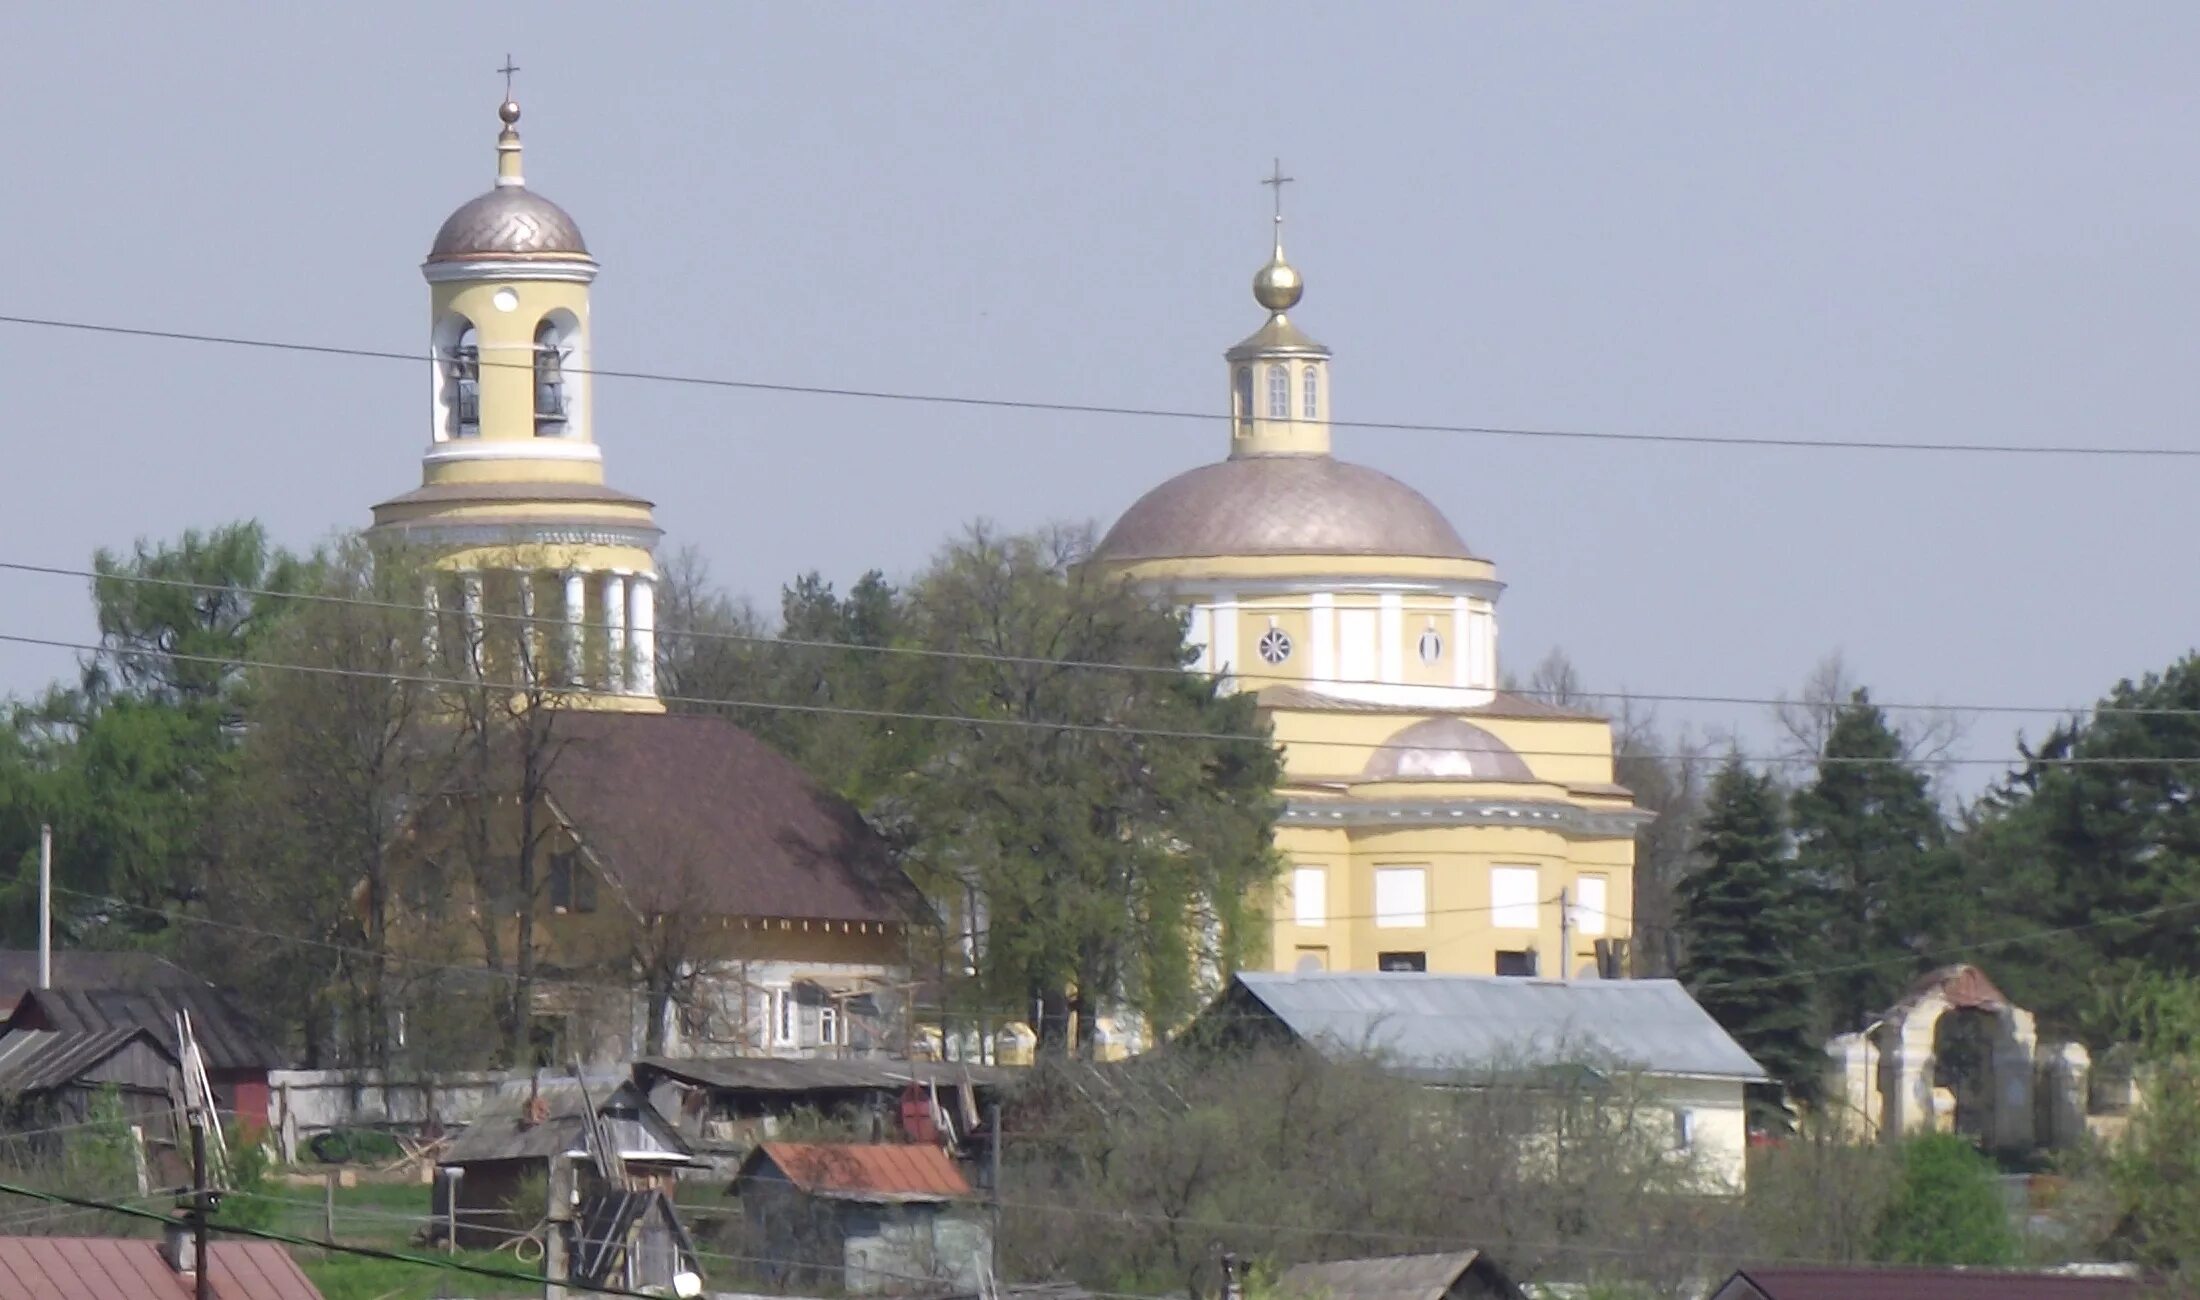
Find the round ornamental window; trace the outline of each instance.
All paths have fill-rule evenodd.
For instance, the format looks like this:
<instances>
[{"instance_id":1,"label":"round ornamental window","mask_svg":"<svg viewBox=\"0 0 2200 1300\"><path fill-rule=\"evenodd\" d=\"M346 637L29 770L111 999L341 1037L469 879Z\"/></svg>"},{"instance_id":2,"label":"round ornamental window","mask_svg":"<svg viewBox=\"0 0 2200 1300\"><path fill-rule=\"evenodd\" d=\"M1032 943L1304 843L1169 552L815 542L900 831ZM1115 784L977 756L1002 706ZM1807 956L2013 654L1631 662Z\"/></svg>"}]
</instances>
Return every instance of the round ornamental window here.
<instances>
[{"instance_id":1,"label":"round ornamental window","mask_svg":"<svg viewBox=\"0 0 2200 1300\"><path fill-rule=\"evenodd\" d=\"M1279 628L1271 628L1264 632L1257 643L1257 652L1264 661L1271 665L1280 665L1289 658L1294 646L1289 635Z\"/></svg>"},{"instance_id":2,"label":"round ornamental window","mask_svg":"<svg viewBox=\"0 0 2200 1300\"><path fill-rule=\"evenodd\" d=\"M1420 659L1426 664L1435 664L1442 658L1444 644L1441 635L1431 628L1422 633L1418 642L1418 651Z\"/></svg>"}]
</instances>

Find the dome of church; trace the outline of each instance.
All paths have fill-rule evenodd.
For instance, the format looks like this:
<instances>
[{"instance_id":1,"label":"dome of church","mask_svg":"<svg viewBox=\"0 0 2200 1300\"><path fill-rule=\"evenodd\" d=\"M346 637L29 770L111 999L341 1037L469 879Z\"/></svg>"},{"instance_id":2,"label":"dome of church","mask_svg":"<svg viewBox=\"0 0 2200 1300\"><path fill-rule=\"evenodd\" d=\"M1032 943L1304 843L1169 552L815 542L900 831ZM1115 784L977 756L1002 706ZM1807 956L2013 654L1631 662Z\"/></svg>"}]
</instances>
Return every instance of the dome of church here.
<instances>
[{"instance_id":1,"label":"dome of church","mask_svg":"<svg viewBox=\"0 0 2200 1300\"><path fill-rule=\"evenodd\" d=\"M1537 780L1527 764L1512 748L1486 729L1455 717L1437 717L1414 723L1390 737L1368 762L1362 774L1365 779L1436 778L1530 782Z\"/></svg>"},{"instance_id":2,"label":"dome of church","mask_svg":"<svg viewBox=\"0 0 2200 1300\"><path fill-rule=\"evenodd\" d=\"M438 232L428 258L430 262L483 258L547 256L584 257L589 254L574 219L555 203L521 185L501 185L461 205L445 221Z\"/></svg>"},{"instance_id":3,"label":"dome of church","mask_svg":"<svg viewBox=\"0 0 2200 1300\"><path fill-rule=\"evenodd\" d=\"M1255 455L1192 468L1151 490L1128 509L1100 543L1094 557L1106 563L1196 557L1276 555L1354 555L1472 559L1472 553L1442 513L1420 493L1384 473L1321 455Z\"/></svg>"}]
</instances>

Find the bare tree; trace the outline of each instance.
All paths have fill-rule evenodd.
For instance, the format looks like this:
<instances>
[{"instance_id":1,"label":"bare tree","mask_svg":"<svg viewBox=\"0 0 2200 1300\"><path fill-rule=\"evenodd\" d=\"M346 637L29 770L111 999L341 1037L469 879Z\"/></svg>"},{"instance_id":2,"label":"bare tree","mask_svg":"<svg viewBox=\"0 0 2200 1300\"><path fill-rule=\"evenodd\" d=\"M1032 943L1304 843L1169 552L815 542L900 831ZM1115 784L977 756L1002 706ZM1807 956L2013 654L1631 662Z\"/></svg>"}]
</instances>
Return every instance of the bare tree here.
<instances>
[{"instance_id":1,"label":"bare tree","mask_svg":"<svg viewBox=\"0 0 2200 1300\"><path fill-rule=\"evenodd\" d=\"M1783 738L1783 758L1813 760L1825 753L1825 745L1840 714L1863 686L1838 648L1819 660L1791 700L1783 693L1773 708L1774 720ZM1910 717L1898 722L1904 761L1927 771L1938 780L1946 775L1949 757L1969 733L1971 716L1951 710L1886 710L1891 714L1911 713Z\"/></svg>"}]
</instances>

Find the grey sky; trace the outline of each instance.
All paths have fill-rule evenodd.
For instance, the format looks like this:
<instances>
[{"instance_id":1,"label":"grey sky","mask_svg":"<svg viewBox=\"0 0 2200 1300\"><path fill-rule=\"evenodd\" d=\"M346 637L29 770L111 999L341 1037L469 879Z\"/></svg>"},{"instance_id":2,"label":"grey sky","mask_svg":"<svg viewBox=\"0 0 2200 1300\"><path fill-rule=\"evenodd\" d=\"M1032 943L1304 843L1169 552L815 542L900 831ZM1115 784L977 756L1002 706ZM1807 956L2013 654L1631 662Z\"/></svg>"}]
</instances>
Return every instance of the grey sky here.
<instances>
[{"instance_id":1,"label":"grey sky","mask_svg":"<svg viewBox=\"0 0 2200 1300\"><path fill-rule=\"evenodd\" d=\"M421 258L441 217L490 182L500 57L518 57L529 182L574 212L603 265L594 311L600 365L752 379L1175 408L1217 408L1225 392L1220 351L1260 323L1246 284L1265 252L1269 156L1292 172L1290 248L1310 287L1296 320L1335 350L1339 418L1695 432L2100 444L2191 443L2200 202L2200 6L1998 3L1965 5L451 6L19 5L0 44L7 261L0 311L403 350L425 346ZM1561 643L1595 686L1763 696L1790 687L1836 646L1885 698L2044 704L2082 701L2192 645L2188 521L2196 464L1567 443L1343 430L1338 450L1420 486L1501 569L1506 662L1517 669ZM768 603L796 570L906 572L966 519L1110 518L1150 485L1224 450L1221 426L757 395L604 380L596 416L612 482L655 499L671 545L699 545L727 586ZM295 545L366 521L368 504L414 484L426 431L422 367L0 328L12 504L0 556L68 565L104 545L255 514ZM84 637L91 623L80 584L0 573L0 631ZM25 691L70 668L63 653L2 648L0 687ZM1980 718L1968 752L2001 755L2020 718ZM1666 718L1715 725L1720 709L1666 707Z\"/></svg>"}]
</instances>

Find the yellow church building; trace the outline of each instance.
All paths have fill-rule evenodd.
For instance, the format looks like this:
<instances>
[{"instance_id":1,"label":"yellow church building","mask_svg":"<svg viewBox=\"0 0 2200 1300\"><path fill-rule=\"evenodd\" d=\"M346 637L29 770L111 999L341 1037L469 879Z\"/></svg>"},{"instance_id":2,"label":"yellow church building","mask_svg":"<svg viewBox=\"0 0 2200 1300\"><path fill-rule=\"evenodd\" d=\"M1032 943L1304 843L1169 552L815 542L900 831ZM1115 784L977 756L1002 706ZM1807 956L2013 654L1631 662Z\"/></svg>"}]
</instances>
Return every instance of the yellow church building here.
<instances>
[{"instance_id":1,"label":"yellow church building","mask_svg":"<svg viewBox=\"0 0 2200 1300\"><path fill-rule=\"evenodd\" d=\"M1275 971L1409 971L1583 977L1621 973L1631 916L1634 831L1647 817L1615 781L1609 723L1499 688L1497 603L1504 584L1430 500L1397 479L1332 455L1331 354L1289 316L1305 292L1299 272L1283 257L1280 205L1274 254L1253 280L1267 322L1226 353L1230 419L1227 458L1177 475L1133 503L1097 546L1094 563L1186 608L1199 668L1256 695L1285 754L1284 808L1275 841L1284 869L1271 903L1272 935L1264 960Z\"/></svg>"}]
</instances>

